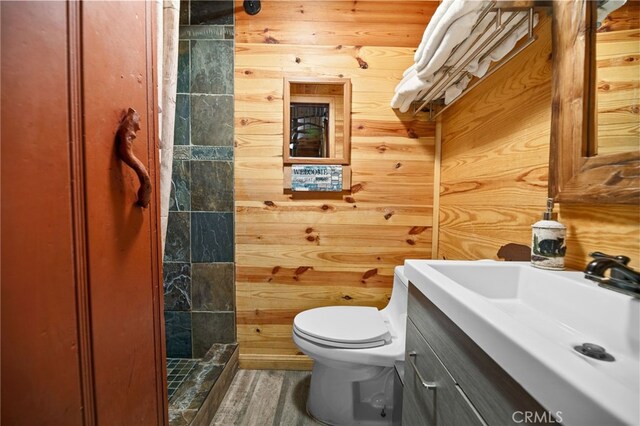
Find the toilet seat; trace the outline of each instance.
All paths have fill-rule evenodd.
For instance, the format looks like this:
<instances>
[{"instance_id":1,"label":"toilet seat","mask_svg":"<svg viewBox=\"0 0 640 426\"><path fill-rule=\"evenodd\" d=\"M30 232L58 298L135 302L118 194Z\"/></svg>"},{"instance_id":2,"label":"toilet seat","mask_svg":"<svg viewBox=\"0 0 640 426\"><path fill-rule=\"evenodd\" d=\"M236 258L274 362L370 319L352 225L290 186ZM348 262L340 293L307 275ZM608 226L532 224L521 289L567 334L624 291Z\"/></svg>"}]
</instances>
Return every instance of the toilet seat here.
<instances>
[{"instance_id":1,"label":"toilet seat","mask_svg":"<svg viewBox=\"0 0 640 426\"><path fill-rule=\"evenodd\" d=\"M391 341L391 335L388 326L380 312L375 307L359 307L331 306L311 309L298 314L294 319L294 332L304 339L330 347L354 349L366 349L385 345Z\"/></svg>"}]
</instances>

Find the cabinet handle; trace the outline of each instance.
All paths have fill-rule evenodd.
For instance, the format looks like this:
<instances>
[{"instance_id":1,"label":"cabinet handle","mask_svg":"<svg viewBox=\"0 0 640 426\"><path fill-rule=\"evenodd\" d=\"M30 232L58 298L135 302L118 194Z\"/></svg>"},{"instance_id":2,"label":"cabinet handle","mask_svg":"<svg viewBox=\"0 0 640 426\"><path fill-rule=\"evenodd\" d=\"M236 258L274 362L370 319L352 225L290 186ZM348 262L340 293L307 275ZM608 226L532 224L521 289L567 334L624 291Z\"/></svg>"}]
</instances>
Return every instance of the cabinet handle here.
<instances>
[{"instance_id":1,"label":"cabinet handle","mask_svg":"<svg viewBox=\"0 0 640 426\"><path fill-rule=\"evenodd\" d=\"M420 373L416 365L414 360L417 356L417 353L415 351L411 351L407 354L409 355L409 361L411 365L422 385L424 387L432 390L436 388L436 383L434 382L429 382L424 379Z\"/></svg>"},{"instance_id":2,"label":"cabinet handle","mask_svg":"<svg viewBox=\"0 0 640 426\"><path fill-rule=\"evenodd\" d=\"M140 182L140 187L138 191L138 196L137 205L143 208L148 207L152 190L150 178L148 173L142 162L135 157L132 147L137 131L140 130L140 116L134 109L129 108L121 121L117 131L117 154L119 158L135 171Z\"/></svg>"}]
</instances>

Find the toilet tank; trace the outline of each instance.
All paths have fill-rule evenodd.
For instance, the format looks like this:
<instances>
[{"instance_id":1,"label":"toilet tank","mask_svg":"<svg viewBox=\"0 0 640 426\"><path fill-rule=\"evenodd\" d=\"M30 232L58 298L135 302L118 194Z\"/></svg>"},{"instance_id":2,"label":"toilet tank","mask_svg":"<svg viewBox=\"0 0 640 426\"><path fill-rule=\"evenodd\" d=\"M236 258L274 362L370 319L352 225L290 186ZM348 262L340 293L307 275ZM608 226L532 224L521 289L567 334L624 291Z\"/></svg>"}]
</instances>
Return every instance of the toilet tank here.
<instances>
[{"instance_id":1,"label":"toilet tank","mask_svg":"<svg viewBox=\"0 0 640 426\"><path fill-rule=\"evenodd\" d=\"M380 312L388 318L394 330L401 335L404 336L406 328L406 321L408 297L408 281L404 273L404 266L396 266L394 270L394 277L392 291L390 300L386 307Z\"/></svg>"}]
</instances>

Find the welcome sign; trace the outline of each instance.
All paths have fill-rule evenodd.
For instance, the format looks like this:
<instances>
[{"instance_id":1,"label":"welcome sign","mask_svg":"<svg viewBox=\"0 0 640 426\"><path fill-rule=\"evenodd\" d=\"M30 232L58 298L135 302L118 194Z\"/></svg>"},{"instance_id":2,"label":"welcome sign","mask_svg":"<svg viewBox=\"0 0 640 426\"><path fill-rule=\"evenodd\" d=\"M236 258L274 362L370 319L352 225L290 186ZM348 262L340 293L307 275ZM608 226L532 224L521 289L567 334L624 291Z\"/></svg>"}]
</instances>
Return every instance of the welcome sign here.
<instances>
[{"instance_id":1,"label":"welcome sign","mask_svg":"<svg viewBox=\"0 0 640 426\"><path fill-rule=\"evenodd\" d=\"M342 192L343 173L343 169L341 165L291 165L291 172L292 179L291 184L291 191L317 191Z\"/></svg>"}]
</instances>

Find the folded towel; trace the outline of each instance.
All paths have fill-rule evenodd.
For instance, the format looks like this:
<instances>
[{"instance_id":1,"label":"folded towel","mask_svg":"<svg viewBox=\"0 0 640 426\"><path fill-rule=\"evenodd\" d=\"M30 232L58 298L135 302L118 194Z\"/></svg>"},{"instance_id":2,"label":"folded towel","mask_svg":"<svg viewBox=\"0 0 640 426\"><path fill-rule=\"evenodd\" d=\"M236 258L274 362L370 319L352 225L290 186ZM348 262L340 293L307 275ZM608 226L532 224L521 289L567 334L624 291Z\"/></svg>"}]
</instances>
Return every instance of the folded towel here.
<instances>
[{"instance_id":1,"label":"folded towel","mask_svg":"<svg viewBox=\"0 0 640 426\"><path fill-rule=\"evenodd\" d=\"M441 43L436 50L429 61L423 67L420 62L416 64L417 73L419 77L425 80L431 80L436 71L442 67L451 55L454 49L462 42L468 38L474 25L478 18L478 13L469 13L462 16L455 21L443 37Z\"/></svg>"},{"instance_id":2,"label":"folded towel","mask_svg":"<svg viewBox=\"0 0 640 426\"><path fill-rule=\"evenodd\" d=\"M476 13L468 13L459 18L449 26L449 31L442 38L442 44L435 52L431 62L418 72L419 64L414 64L405 72L405 76L397 86L391 104L392 108L399 108L401 112L406 112L413 101L432 87L434 83L438 83L446 75L440 70L444 64L451 66L473 53L470 49L478 39L482 40L490 36L492 32L487 28L494 18L495 14L488 13L477 26L474 32L470 34L477 19L477 14L487 5L481 2L477 2ZM439 97L443 95L446 88L441 88Z\"/></svg>"},{"instance_id":3,"label":"folded towel","mask_svg":"<svg viewBox=\"0 0 640 426\"><path fill-rule=\"evenodd\" d=\"M496 13L489 13L477 24L476 28L460 45L447 61L445 66L453 66L465 62L474 53L473 48L474 44L480 44L482 43L491 36L495 29L495 25Z\"/></svg>"},{"instance_id":4,"label":"folded towel","mask_svg":"<svg viewBox=\"0 0 640 426\"><path fill-rule=\"evenodd\" d=\"M444 0L437 8L423 34L422 40L414 55L414 59L415 63L408 68L402 75L407 76L411 71L423 68L429 62L436 51L443 49L442 40L453 24L453 29L461 30L461 25L455 23L459 18L472 13L477 13L477 11L483 3L476 0Z\"/></svg>"},{"instance_id":5,"label":"folded towel","mask_svg":"<svg viewBox=\"0 0 640 426\"><path fill-rule=\"evenodd\" d=\"M451 69L451 71L455 71L454 67L458 67L469 61L475 52L474 45L480 45L491 36L495 28L495 13L488 13L481 21L475 24L475 28L471 34L454 50L445 64L445 69ZM458 96L468 83L463 80L455 84L448 93L451 100ZM429 89L434 84L439 84L442 78L449 77L446 73L440 70L434 75L433 84L429 85ZM444 97L447 90L447 87L440 87L436 98ZM469 70L470 65L465 69Z\"/></svg>"},{"instance_id":6,"label":"folded towel","mask_svg":"<svg viewBox=\"0 0 640 426\"><path fill-rule=\"evenodd\" d=\"M455 84L447 88L444 95L445 101L447 105L457 98L464 90L468 85L472 78L467 75L469 74L465 74L461 80Z\"/></svg>"},{"instance_id":7,"label":"folded towel","mask_svg":"<svg viewBox=\"0 0 640 426\"><path fill-rule=\"evenodd\" d=\"M502 36L497 37L496 42L489 44L466 68L467 74L450 88L448 88L444 94L438 97L444 96L445 100L445 104L449 104L458 97L467 86L471 80L470 75L480 78L487 73L491 63L499 61L512 51L518 41L528 33L528 26L522 18L526 18L526 12L519 12L517 16L506 26L507 30L515 25L520 25L512 34L505 38ZM536 26L538 22L538 15L535 13L533 26Z\"/></svg>"},{"instance_id":8,"label":"folded towel","mask_svg":"<svg viewBox=\"0 0 640 426\"><path fill-rule=\"evenodd\" d=\"M509 36L501 42L502 37L498 37L495 43L490 44L477 56L481 61L474 60L464 69L470 73L479 78L483 77L487 72L491 63L499 61L513 50L518 40L519 40L528 33L528 26L526 22L522 22L522 18L526 17L527 12L518 12L518 16L513 19L507 27L507 29L519 24L521 25ZM444 95L445 99L445 104L449 104L458 97L467 86L471 79L466 75L451 88L446 91ZM534 13L534 20L533 25L536 26L538 22L538 15Z\"/></svg>"},{"instance_id":9,"label":"folded towel","mask_svg":"<svg viewBox=\"0 0 640 426\"><path fill-rule=\"evenodd\" d=\"M438 47L449 28L458 18L472 12L482 3L475 0L451 0L449 1L443 1L436 11L437 17L430 20L422 36L422 40L413 58L420 69L428 63ZM445 10L439 14L440 8Z\"/></svg>"},{"instance_id":10,"label":"folded towel","mask_svg":"<svg viewBox=\"0 0 640 426\"><path fill-rule=\"evenodd\" d=\"M441 67L458 44L466 39L486 2L482 2L475 0L462 0L450 1L445 0L437 9L423 36L423 41L414 55L415 63L405 71L403 80L397 85L391 104L392 108L399 108L401 112L406 112L421 91L429 88L435 72Z\"/></svg>"},{"instance_id":11,"label":"folded towel","mask_svg":"<svg viewBox=\"0 0 640 426\"><path fill-rule=\"evenodd\" d=\"M412 102L417 99L420 93L430 88L432 83L427 81L421 80L418 76L414 74L405 83L402 90L397 90L392 99L391 104L392 108L396 108L400 110L400 112L407 112Z\"/></svg>"},{"instance_id":12,"label":"folded towel","mask_svg":"<svg viewBox=\"0 0 640 426\"><path fill-rule=\"evenodd\" d=\"M499 36L482 51L469 65L466 70L479 78L485 75L491 62L497 62L511 52L519 40L528 33L527 12L517 12L514 18L505 26L504 33L511 30L514 26L519 25L513 33L503 40L503 36ZM534 13L534 19L533 26L535 27L538 22L538 15ZM510 18L510 14L502 14L505 21Z\"/></svg>"},{"instance_id":13,"label":"folded towel","mask_svg":"<svg viewBox=\"0 0 640 426\"><path fill-rule=\"evenodd\" d=\"M454 2L454 0L443 0L440 4L436 9L430 20L429 24L425 29L421 42L418 47L414 55L414 62L417 62L424 53L424 51L429 39L431 38L434 32L436 27L435 22L442 20L448 9ZM435 24L431 24L432 21Z\"/></svg>"},{"instance_id":14,"label":"folded towel","mask_svg":"<svg viewBox=\"0 0 640 426\"><path fill-rule=\"evenodd\" d=\"M444 97L446 105L462 93L471 80L471 76L481 77L485 75L491 63L500 60L512 50L519 39L528 33L527 12L504 12L501 19L504 24L500 34L496 38L495 11L485 15L481 22L477 22L482 11L489 3L488 1L468 0L444 0L434 14L423 35L422 41L414 56L415 62L403 74L403 78L396 87L391 106L403 112L407 111L415 100L428 94L431 89L437 91L436 96L429 94L429 98L437 99ZM450 82L446 82L452 71L462 71L462 76ZM502 35L513 29L516 24L520 26L506 38ZM627 0L609 0L609 2L623 2ZM538 23L535 15L534 26ZM486 43L484 48L479 47Z\"/></svg>"}]
</instances>

